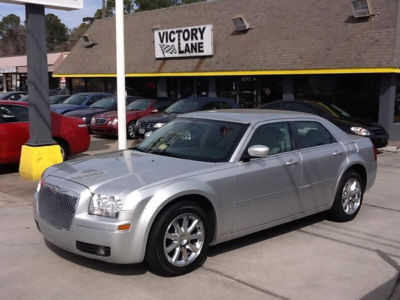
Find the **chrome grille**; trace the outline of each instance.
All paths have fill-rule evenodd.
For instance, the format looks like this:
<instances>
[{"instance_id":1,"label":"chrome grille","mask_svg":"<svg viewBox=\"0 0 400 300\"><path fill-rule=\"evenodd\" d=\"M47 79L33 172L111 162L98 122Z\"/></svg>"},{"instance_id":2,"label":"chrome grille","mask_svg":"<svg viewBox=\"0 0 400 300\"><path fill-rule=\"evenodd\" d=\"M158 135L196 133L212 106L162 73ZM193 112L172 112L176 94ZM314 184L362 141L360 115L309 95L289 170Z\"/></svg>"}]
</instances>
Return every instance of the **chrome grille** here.
<instances>
[{"instance_id":1,"label":"chrome grille","mask_svg":"<svg viewBox=\"0 0 400 300\"><path fill-rule=\"evenodd\" d=\"M154 123L142 122L144 121L142 121L139 126L141 127L139 128L152 128L154 125Z\"/></svg>"},{"instance_id":2,"label":"chrome grille","mask_svg":"<svg viewBox=\"0 0 400 300\"><path fill-rule=\"evenodd\" d=\"M58 229L65 230L69 230L75 213L78 201L78 197L73 195L72 194L57 187L50 185L46 185L41 188L39 195L39 203L38 207L41 218L54 227Z\"/></svg>"},{"instance_id":3,"label":"chrome grille","mask_svg":"<svg viewBox=\"0 0 400 300\"><path fill-rule=\"evenodd\" d=\"M106 123L107 119L103 118L96 118L95 120L95 124L98 125L104 125Z\"/></svg>"}]
</instances>

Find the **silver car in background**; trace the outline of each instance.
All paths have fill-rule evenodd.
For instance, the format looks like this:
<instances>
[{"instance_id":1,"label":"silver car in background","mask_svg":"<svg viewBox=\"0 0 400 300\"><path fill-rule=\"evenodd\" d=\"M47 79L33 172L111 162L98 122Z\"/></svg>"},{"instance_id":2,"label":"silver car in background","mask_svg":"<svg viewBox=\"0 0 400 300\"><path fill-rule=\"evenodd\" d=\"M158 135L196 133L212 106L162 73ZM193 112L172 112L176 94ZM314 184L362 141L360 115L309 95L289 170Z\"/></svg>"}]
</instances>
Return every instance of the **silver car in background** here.
<instances>
[{"instance_id":1,"label":"silver car in background","mask_svg":"<svg viewBox=\"0 0 400 300\"><path fill-rule=\"evenodd\" d=\"M136 148L70 161L50 167L44 173L35 194L34 217L45 239L57 246L80 255L109 262L125 264L145 261L151 270L160 275L173 276L185 274L201 266L206 259L208 246L216 244L323 211L328 211L330 218L339 221L352 220L359 212L364 192L374 184L377 169L376 150L368 138L347 134L324 118L309 114L268 110L228 110L213 112L200 112L183 115L156 131Z\"/></svg>"}]
</instances>

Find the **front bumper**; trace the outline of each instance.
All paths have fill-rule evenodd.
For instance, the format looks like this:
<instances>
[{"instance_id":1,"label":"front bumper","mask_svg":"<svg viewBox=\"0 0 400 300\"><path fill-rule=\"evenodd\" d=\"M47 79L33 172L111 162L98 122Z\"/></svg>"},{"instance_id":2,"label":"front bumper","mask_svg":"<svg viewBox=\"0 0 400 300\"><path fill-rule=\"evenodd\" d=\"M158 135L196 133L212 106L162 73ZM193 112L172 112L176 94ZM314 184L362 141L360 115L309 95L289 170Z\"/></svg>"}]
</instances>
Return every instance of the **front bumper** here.
<instances>
[{"instance_id":1,"label":"front bumper","mask_svg":"<svg viewBox=\"0 0 400 300\"><path fill-rule=\"evenodd\" d=\"M145 252L146 242L145 234L146 230L146 226L140 226L139 220L144 210L132 211L122 211L117 219L90 215L88 213L88 207L91 196L91 192L87 188L75 183L61 180L68 183L68 188L81 195L71 225L69 229L59 229L53 226L40 215L39 210L39 193L35 193L34 200L34 217L41 232L46 240L58 247L79 255L108 262L122 264L139 263L143 261ZM82 244L95 245L109 249L109 253L105 256L95 252L86 251L82 248ZM118 225L131 224L130 230L118 230ZM60 179L56 180L58 185Z\"/></svg>"},{"instance_id":2,"label":"front bumper","mask_svg":"<svg viewBox=\"0 0 400 300\"><path fill-rule=\"evenodd\" d=\"M103 135L116 136L118 135L118 127L116 126L110 126L106 125L102 126L96 125L92 125L91 124L90 129L93 134Z\"/></svg>"}]
</instances>

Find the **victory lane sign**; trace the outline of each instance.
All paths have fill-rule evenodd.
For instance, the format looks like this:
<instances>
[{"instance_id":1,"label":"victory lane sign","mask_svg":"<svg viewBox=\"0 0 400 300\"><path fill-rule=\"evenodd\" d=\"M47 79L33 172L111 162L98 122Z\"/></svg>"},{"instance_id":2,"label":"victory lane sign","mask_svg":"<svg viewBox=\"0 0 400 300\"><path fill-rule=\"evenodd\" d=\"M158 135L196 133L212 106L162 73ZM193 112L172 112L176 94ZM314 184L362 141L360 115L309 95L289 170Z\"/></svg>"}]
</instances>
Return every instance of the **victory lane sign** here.
<instances>
[{"instance_id":1,"label":"victory lane sign","mask_svg":"<svg viewBox=\"0 0 400 300\"><path fill-rule=\"evenodd\" d=\"M196 56L213 56L213 25L199 25L201 26L196 26L163 30L157 30L154 32L155 50L155 57L158 58L191 57Z\"/></svg>"}]
</instances>

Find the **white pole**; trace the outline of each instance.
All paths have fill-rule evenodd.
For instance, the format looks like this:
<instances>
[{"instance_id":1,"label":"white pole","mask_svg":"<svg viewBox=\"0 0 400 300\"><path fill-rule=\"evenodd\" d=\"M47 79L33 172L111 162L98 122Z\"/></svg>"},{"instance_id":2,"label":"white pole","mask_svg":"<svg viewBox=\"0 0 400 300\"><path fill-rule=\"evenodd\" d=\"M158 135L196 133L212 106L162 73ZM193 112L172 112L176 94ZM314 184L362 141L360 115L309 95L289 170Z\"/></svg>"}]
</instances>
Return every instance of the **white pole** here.
<instances>
[{"instance_id":1,"label":"white pole","mask_svg":"<svg viewBox=\"0 0 400 300\"><path fill-rule=\"evenodd\" d=\"M117 81L118 123L118 144L119 150L124 150L127 146L126 117L126 109L125 86L125 55L124 32L124 17L123 0L116 0L115 14L116 26L116 50L117 72Z\"/></svg>"}]
</instances>

